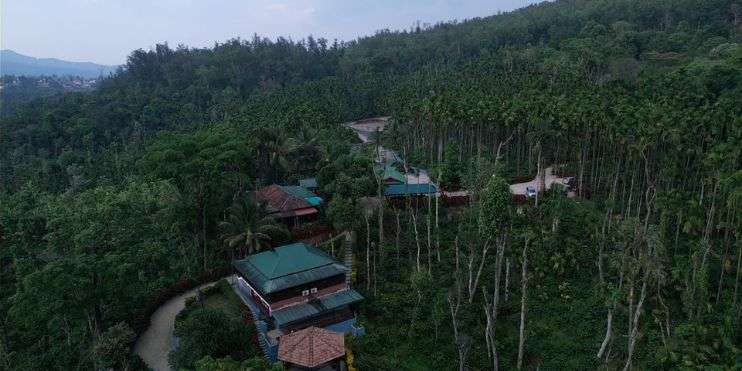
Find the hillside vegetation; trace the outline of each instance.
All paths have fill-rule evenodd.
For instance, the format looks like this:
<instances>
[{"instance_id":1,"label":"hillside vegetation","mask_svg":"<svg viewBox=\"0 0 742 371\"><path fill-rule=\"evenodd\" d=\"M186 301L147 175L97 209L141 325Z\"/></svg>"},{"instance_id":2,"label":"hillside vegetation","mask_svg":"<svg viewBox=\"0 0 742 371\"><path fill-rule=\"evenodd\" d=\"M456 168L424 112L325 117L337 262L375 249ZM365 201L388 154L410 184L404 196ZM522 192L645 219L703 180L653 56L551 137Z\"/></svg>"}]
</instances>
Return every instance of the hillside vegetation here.
<instances>
[{"instance_id":1,"label":"hillside vegetation","mask_svg":"<svg viewBox=\"0 0 742 371\"><path fill-rule=\"evenodd\" d=\"M741 242L742 208L742 5L738 0L573 0L545 3L499 15L401 32L387 30L343 45L313 38L302 40L233 39L207 49L158 47L132 52L122 70L88 93L70 93L37 99L0 118L0 368L23 370L54 369L137 368L128 344L113 335L142 331L151 308L173 287L226 267L235 253L219 224L256 186L316 175L328 204L321 221L339 230L357 231L356 285L365 297L359 315L368 335L348 342L359 370L496 369L735 369L742 366ZM340 123L383 114L393 121L378 142L403 154L410 164L423 167L444 187L469 189L473 195L466 207L441 208L435 201L418 208L386 205L369 216L358 201L378 192L369 154L350 150L355 139ZM577 198L566 198L556 190L518 207L508 202L507 179L531 177L551 164L576 179ZM243 359L208 359L196 364L238 368Z\"/></svg>"}]
</instances>

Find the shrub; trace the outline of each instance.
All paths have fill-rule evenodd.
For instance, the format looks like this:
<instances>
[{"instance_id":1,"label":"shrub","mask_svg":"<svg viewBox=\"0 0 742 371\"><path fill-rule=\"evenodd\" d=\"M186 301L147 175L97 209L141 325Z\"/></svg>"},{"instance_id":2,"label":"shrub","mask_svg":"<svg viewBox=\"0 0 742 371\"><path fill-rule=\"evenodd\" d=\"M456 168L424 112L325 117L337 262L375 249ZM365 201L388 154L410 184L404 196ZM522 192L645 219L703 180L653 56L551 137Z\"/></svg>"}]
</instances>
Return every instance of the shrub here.
<instances>
[{"instance_id":1,"label":"shrub","mask_svg":"<svg viewBox=\"0 0 742 371\"><path fill-rule=\"evenodd\" d=\"M176 322L175 334L180 340L179 346L170 356L171 363L177 368L192 368L197 361L207 356L218 358L230 356L236 360L243 360L259 354L250 343L253 329L238 319L230 318L225 312L206 308L196 308L185 318L181 321Z\"/></svg>"}]
</instances>

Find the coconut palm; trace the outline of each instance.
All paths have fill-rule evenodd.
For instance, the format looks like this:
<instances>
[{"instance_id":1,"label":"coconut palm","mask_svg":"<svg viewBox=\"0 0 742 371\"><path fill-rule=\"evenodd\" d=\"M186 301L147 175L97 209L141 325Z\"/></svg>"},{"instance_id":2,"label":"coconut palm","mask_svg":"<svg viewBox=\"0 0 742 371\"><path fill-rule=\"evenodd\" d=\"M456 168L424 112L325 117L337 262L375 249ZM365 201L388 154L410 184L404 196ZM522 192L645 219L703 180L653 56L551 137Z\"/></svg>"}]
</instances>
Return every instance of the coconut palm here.
<instances>
[{"instance_id":1,"label":"coconut palm","mask_svg":"<svg viewBox=\"0 0 742 371\"><path fill-rule=\"evenodd\" d=\"M232 255L236 249L240 258L258 251L266 247L270 247L272 242L277 239L288 234L285 228L277 224L275 220L265 215L261 206L244 197L235 201L228 209L227 219L219 224L222 231L221 238L230 249Z\"/></svg>"}]
</instances>

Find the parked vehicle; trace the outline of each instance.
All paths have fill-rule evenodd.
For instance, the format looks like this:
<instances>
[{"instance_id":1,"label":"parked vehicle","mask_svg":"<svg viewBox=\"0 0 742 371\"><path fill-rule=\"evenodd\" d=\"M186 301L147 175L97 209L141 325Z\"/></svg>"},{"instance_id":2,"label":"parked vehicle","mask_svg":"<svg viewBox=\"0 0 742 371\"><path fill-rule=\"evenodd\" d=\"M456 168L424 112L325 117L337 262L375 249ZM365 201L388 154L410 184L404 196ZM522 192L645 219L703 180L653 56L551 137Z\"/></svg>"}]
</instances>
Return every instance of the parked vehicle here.
<instances>
[{"instance_id":1,"label":"parked vehicle","mask_svg":"<svg viewBox=\"0 0 742 371\"><path fill-rule=\"evenodd\" d=\"M537 192L535 188L536 187L528 186L526 189L526 196L530 198L536 196Z\"/></svg>"}]
</instances>

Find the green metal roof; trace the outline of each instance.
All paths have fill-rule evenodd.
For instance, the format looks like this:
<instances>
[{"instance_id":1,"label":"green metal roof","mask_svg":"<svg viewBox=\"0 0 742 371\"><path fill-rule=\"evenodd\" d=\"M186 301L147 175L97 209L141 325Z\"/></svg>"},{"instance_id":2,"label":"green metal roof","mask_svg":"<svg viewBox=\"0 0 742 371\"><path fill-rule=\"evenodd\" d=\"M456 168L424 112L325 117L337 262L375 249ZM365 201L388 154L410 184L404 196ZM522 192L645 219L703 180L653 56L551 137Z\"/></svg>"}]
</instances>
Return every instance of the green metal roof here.
<instances>
[{"instance_id":1,"label":"green metal roof","mask_svg":"<svg viewBox=\"0 0 742 371\"><path fill-rule=\"evenodd\" d=\"M298 181L300 186L306 188L316 188L318 187L318 183L316 178L312 177L313 178L309 178L301 179Z\"/></svg>"},{"instance_id":2,"label":"green metal roof","mask_svg":"<svg viewBox=\"0 0 742 371\"><path fill-rule=\"evenodd\" d=\"M277 326L281 327L285 325L310 318L335 309L361 301L363 298L358 292L352 289L337 292L332 294L307 303L295 305L274 311L271 314L275 320Z\"/></svg>"},{"instance_id":3,"label":"green metal roof","mask_svg":"<svg viewBox=\"0 0 742 371\"><path fill-rule=\"evenodd\" d=\"M437 188L432 184L428 183L426 184L399 184L387 185L384 190L384 195L390 197L411 195L428 194L437 193Z\"/></svg>"},{"instance_id":4,"label":"green metal roof","mask_svg":"<svg viewBox=\"0 0 742 371\"><path fill-rule=\"evenodd\" d=\"M313 206L319 206L323 201L323 199L315 194L304 187L300 186L281 186L281 189L290 194L298 198L302 198L308 202Z\"/></svg>"},{"instance_id":5,"label":"green metal roof","mask_svg":"<svg viewBox=\"0 0 742 371\"><path fill-rule=\"evenodd\" d=\"M301 243L294 243L252 255L242 260L234 261L233 266L262 293L267 294L288 288L345 273L347 268L316 247Z\"/></svg>"},{"instance_id":6,"label":"green metal roof","mask_svg":"<svg viewBox=\"0 0 742 371\"><path fill-rule=\"evenodd\" d=\"M387 164L382 167L377 165L375 168L376 173L380 176L382 180L391 179L395 180L403 184L406 180L406 177L391 164Z\"/></svg>"}]
</instances>

